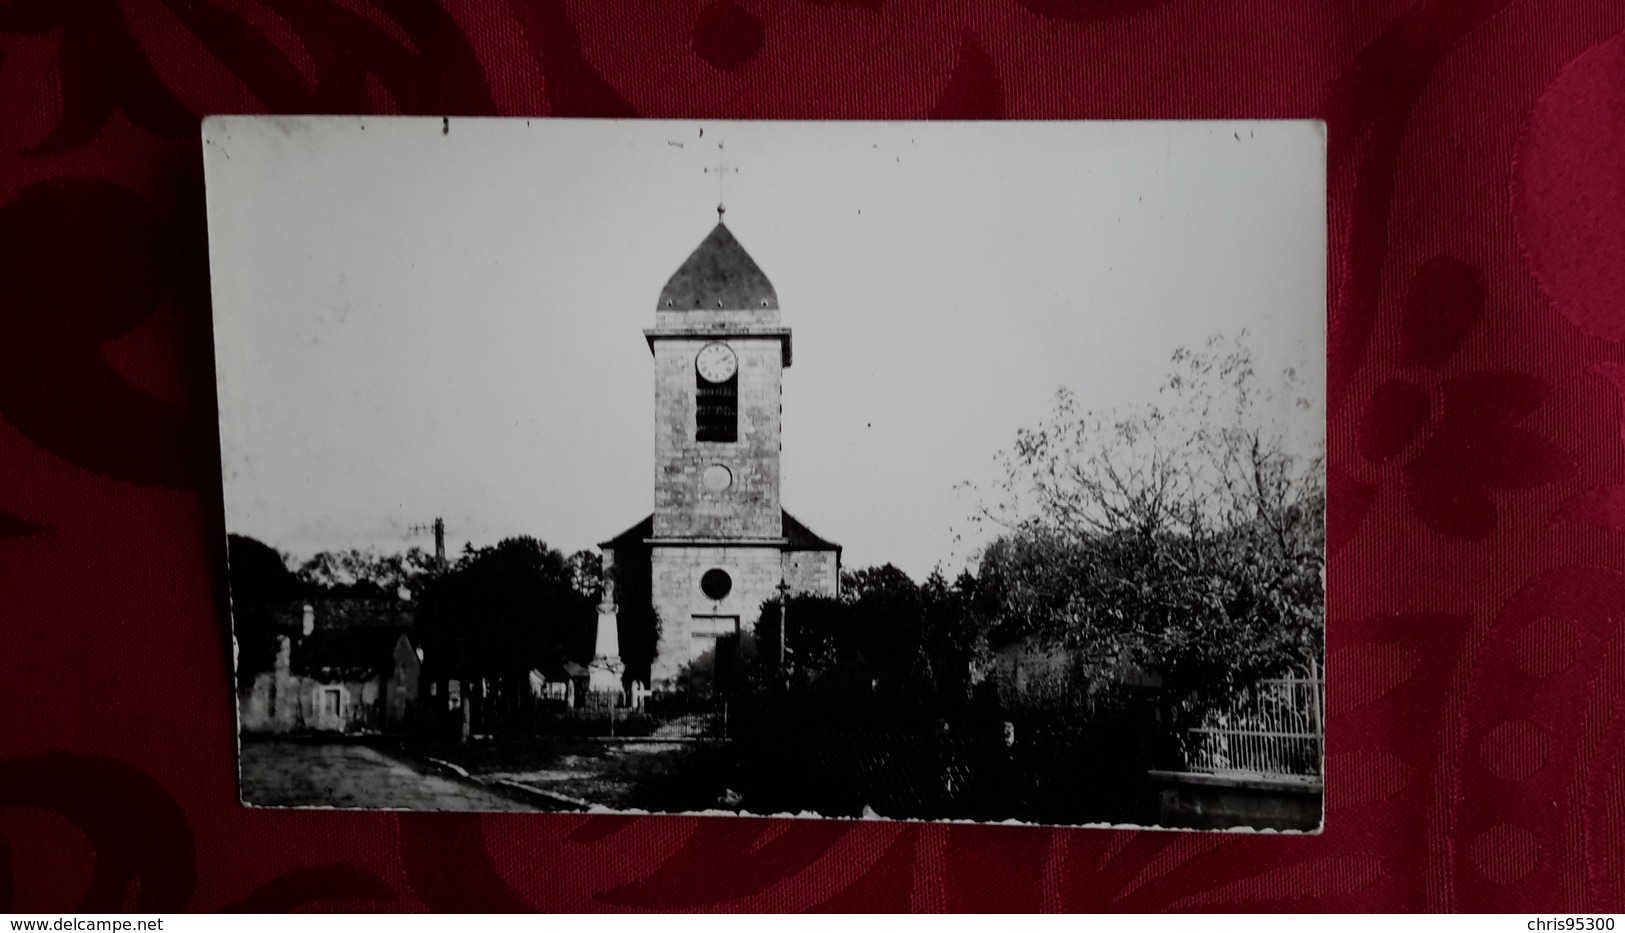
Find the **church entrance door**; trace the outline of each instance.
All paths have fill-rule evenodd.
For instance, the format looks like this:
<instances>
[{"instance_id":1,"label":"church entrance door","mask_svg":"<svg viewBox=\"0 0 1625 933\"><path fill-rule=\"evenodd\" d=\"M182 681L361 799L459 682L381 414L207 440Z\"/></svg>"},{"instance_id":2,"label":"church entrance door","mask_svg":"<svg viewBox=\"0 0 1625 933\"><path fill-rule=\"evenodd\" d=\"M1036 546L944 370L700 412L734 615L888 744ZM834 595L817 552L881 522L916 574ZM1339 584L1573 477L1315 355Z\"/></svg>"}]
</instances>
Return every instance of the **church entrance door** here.
<instances>
[{"instance_id":1,"label":"church entrance door","mask_svg":"<svg viewBox=\"0 0 1625 933\"><path fill-rule=\"evenodd\" d=\"M692 621L690 655L687 677L689 691L695 695L709 697L725 694L736 687L739 674L739 616L695 616Z\"/></svg>"}]
</instances>

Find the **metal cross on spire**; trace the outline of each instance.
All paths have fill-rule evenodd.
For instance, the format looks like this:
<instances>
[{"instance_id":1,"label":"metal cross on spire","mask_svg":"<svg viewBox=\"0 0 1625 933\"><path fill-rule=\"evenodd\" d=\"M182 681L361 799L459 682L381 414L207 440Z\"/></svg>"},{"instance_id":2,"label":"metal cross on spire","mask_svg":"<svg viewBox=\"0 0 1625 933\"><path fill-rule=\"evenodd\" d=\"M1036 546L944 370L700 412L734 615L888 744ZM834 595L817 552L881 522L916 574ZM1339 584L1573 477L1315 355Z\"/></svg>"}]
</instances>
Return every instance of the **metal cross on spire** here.
<instances>
[{"instance_id":1,"label":"metal cross on spire","mask_svg":"<svg viewBox=\"0 0 1625 933\"><path fill-rule=\"evenodd\" d=\"M724 144L718 141L717 145L718 153L718 161L715 167L708 166L703 170L707 173L715 173L718 178L718 188L719 196L717 210L719 223L722 222L725 209L723 194L724 190L724 179L727 173L737 173L739 169L735 166L728 166L723 155Z\"/></svg>"}]
</instances>

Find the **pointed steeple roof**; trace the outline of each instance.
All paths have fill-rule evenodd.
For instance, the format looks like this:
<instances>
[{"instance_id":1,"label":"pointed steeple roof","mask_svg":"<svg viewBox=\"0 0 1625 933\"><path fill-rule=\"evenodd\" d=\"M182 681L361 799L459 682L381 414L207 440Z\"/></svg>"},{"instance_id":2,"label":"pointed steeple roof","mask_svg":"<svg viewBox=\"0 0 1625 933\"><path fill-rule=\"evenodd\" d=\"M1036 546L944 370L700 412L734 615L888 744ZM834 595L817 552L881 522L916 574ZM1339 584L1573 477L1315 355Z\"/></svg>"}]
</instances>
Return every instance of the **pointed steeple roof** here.
<instances>
[{"instance_id":1,"label":"pointed steeple roof","mask_svg":"<svg viewBox=\"0 0 1625 933\"><path fill-rule=\"evenodd\" d=\"M777 310L778 304L772 284L739 242L719 219L718 224L669 279L661 293L657 306L658 310Z\"/></svg>"}]
</instances>

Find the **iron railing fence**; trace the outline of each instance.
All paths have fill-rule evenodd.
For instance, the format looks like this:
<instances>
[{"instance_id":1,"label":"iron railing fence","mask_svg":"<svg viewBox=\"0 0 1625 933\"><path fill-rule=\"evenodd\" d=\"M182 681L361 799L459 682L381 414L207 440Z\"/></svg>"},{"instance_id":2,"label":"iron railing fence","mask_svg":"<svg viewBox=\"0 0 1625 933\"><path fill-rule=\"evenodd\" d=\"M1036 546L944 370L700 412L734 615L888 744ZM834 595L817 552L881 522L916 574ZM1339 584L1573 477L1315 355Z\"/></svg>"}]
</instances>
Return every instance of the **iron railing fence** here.
<instances>
[{"instance_id":1,"label":"iron railing fence","mask_svg":"<svg viewBox=\"0 0 1625 933\"><path fill-rule=\"evenodd\" d=\"M1321 777L1324 752L1323 679L1318 665L1311 664L1307 670L1287 677L1263 680L1246 693L1228 710L1210 715L1203 725L1189 729L1185 745L1185 762L1187 771L1214 774L1256 774L1266 776Z\"/></svg>"}]
</instances>

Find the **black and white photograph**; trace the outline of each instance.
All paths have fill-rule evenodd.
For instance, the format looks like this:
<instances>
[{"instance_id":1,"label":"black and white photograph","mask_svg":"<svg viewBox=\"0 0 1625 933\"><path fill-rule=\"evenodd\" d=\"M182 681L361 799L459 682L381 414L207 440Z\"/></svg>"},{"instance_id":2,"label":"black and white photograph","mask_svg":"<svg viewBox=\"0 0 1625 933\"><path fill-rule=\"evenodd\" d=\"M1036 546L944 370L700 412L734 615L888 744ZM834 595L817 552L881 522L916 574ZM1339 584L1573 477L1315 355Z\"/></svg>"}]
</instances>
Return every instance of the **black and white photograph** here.
<instances>
[{"instance_id":1,"label":"black and white photograph","mask_svg":"<svg viewBox=\"0 0 1625 933\"><path fill-rule=\"evenodd\" d=\"M1318 832L1324 798L1326 197L1325 125L1312 121L995 123L721 122L341 117L212 117L203 129L242 803L257 807L491 811L634 812Z\"/></svg>"}]
</instances>

